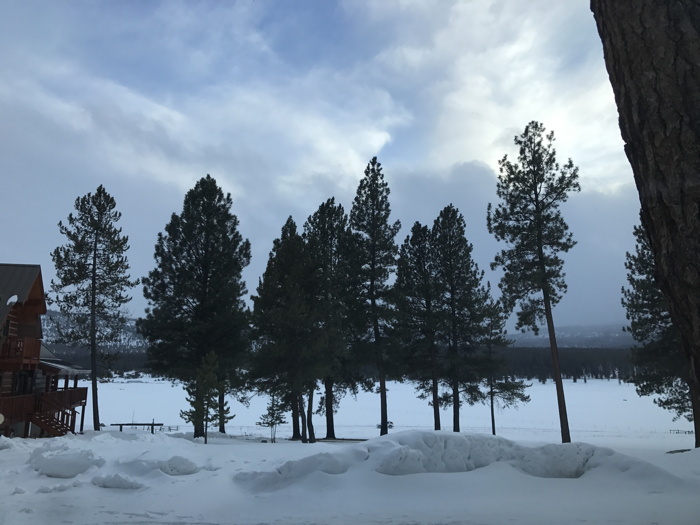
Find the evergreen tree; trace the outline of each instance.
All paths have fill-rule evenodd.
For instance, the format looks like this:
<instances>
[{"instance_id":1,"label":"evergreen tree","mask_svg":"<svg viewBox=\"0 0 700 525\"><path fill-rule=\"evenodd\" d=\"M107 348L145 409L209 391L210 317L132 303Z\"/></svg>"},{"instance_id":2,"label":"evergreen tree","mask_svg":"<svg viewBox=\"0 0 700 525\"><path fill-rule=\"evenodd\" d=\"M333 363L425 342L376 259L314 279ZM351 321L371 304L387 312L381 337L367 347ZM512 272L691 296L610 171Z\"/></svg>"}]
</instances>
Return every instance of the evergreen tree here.
<instances>
[{"instance_id":1,"label":"evergreen tree","mask_svg":"<svg viewBox=\"0 0 700 525\"><path fill-rule=\"evenodd\" d=\"M387 328L390 324L392 313L388 298L390 289L389 277L395 271L398 248L394 240L400 228L400 221L390 223L389 186L384 180L381 165L375 156L368 164L358 187L350 215L351 228L356 235L356 256L360 265L359 274L361 281L360 295L362 306L357 312L358 333L362 334L361 346L367 349L372 356L371 360L376 368L379 385L381 419L380 424L380 435L388 434L387 390L386 385L388 370L391 364L390 353L390 343L387 336Z\"/></svg>"},{"instance_id":2,"label":"evergreen tree","mask_svg":"<svg viewBox=\"0 0 700 525\"><path fill-rule=\"evenodd\" d=\"M270 428L271 436L271 442L276 443L276 431L278 426L287 423L284 415L286 407L275 392L270 394L266 412L261 417L260 421L256 424L260 426Z\"/></svg>"},{"instance_id":3,"label":"evergreen tree","mask_svg":"<svg viewBox=\"0 0 700 525\"><path fill-rule=\"evenodd\" d=\"M533 121L527 125L522 136L515 136L515 143L519 148L518 162L510 162L506 154L499 162L499 179L497 185L497 195L502 201L494 210L489 203L487 214L488 229L498 241L504 241L508 246L496 255L492 268L503 267L504 274L499 284L507 309L519 305L517 328L538 331L538 325L544 321L547 325L558 404L562 439L565 443L571 441L552 312L552 308L558 303L566 289L560 252L567 252L576 244L560 211L560 205L568 199L569 192L579 192L578 170L570 159L563 167L557 163L553 131L546 135L544 125Z\"/></svg>"},{"instance_id":4,"label":"evergreen tree","mask_svg":"<svg viewBox=\"0 0 700 525\"><path fill-rule=\"evenodd\" d=\"M307 435L310 419L304 408L303 395L309 395L311 406L317 379L323 375L322 362L318 356L320 347L313 300L317 287L313 265L303 238L298 234L295 222L289 217L282 229L280 238L275 239L265 272L259 282L256 295L252 297L254 307L252 317L257 339L253 370L259 389L269 392L284 392L292 411L293 440L314 441L313 431Z\"/></svg>"},{"instance_id":5,"label":"evergreen tree","mask_svg":"<svg viewBox=\"0 0 700 525\"><path fill-rule=\"evenodd\" d=\"M249 345L247 338L248 324L242 298L247 292L241 273L250 261L250 242L242 238L238 230L238 218L231 213L232 201L230 194L225 195L211 176L207 175L196 183L195 187L186 194L181 214L173 214L163 233L159 233L155 250L156 266L144 280L144 296L149 302L145 318L139 320L138 327L149 343L148 354L149 365L153 372L185 383L196 398L196 403L202 403L202 391L197 384L197 373L206 355L213 349L220 365L218 373L219 385L227 384L234 387L242 382L241 371L247 357ZM195 437L204 436L205 422L197 412L193 420ZM220 388L218 406L223 407L226 388ZM220 430L224 431L223 422L226 417L220 417Z\"/></svg>"},{"instance_id":6,"label":"evergreen tree","mask_svg":"<svg viewBox=\"0 0 700 525\"><path fill-rule=\"evenodd\" d=\"M356 392L359 375L349 353L349 347L352 335L349 313L357 296L358 272L353 269L352 240L348 217L341 204L336 204L334 197L319 205L318 210L305 222L303 235L311 260L315 284L313 302L316 334L323 348L319 356L319 367L325 372L322 379L323 391L318 410L326 417L326 439L335 439L334 415L340 398L348 391Z\"/></svg>"},{"instance_id":7,"label":"evergreen tree","mask_svg":"<svg viewBox=\"0 0 700 525\"><path fill-rule=\"evenodd\" d=\"M484 334L480 342L481 350L483 380L490 409L492 434L496 436L495 411L496 404L500 404L502 408L508 408L520 402L529 402L530 398L525 392L526 385L523 381L510 379L507 373L507 366L504 358L497 354L498 350L511 345L512 341L506 338L505 324L507 320L507 312L498 301L490 299L485 309L485 327Z\"/></svg>"},{"instance_id":8,"label":"evergreen tree","mask_svg":"<svg viewBox=\"0 0 700 525\"><path fill-rule=\"evenodd\" d=\"M482 283L484 274L472 258L473 247L466 238L466 225L463 217L454 206L449 205L441 211L432 228L432 242L434 251L436 278L440 284L438 340L438 344L446 349L446 371L441 381L449 391L442 398L443 404L453 406L453 431L460 432L460 410L462 398L471 404L482 400L483 396L479 388L480 374L476 352L483 329L484 307L488 299L488 293Z\"/></svg>"},{"instance_id":9,"label":"evergreen tree","mask_svg":"<svg viewBox=\"0 0 700 525\"><path fill-rule=\"evenodd\" d=\"M199 421L203 422L203 435L205 444L208 444L208 432L210 425L218 423L223 426L236 416L231 414L226 401L222 407L219 398L222 387L219 377L220 366L215 351L210 351L204 358L197 372L196 380L186 387L188 395L187 400L190 404L191 408L180 413L183 420L195 424Z\"/></svg>"},{"instance_id":10,"label":"evergreen tree","mask_svg":"<svg viewBox=\"0 0 700 525\"><path fill-rule=\"evenodd\" d=\"M668 309L667 301L657 284L654 257L644 228L639 224L633 230L636 241L635 254L626 253L626 263L628 287L622 287L622 303L626 310L626 314L630 324L626 329L640 345L632 349L632 361L636 369L632 379L639 395L654 395L659 396L655 401L660 407L674 412L676 419L682 416L695 423L695 447L700 446L700 393L696 391L690 373L690 361L681 343L679 334L672 322Z\"/></svg>"},{"instance_id":11,"label":"evergreen tree","mask_svg":"<svg viewBox=\"0 0 700 525\"><path fill-rule=\"evenodd\" d=\"M409 379L416 382L421 398L428 398L433 409L434 429L441 430L440 411L440 381L446 371L443 352L437 342L438 323L440 308L439 302L443 295L437 279L431 229L416 222L400 249L395 287L397 310L397 333L405 348Z\"/></svg>"},{"instance_id":12,"label":"evergreen tree","mask_svg":"<svg viewBox=\"0 0 700 525\"><path fill-rule=\"evenodd\" d=\"M58 325L60 341L89 347L92 388L93 430L100 430L99 408L97 383L98 375L98 357L108 358L103 346L117 341L127 319L122 307L132 299L127 294L127 289L139 283L130 279L126 253L129 248L128 240L115 225L121 218L121 213L116 210L115 201L100 184L94 195L90 193L75 200L76 214L70 213L66 224L58 222L59 230L67 239L67 244L57 247L51 254L56 270L57 281L51 281L51 300L56 302L67 323Z\"/></svg>"}]
</instances>

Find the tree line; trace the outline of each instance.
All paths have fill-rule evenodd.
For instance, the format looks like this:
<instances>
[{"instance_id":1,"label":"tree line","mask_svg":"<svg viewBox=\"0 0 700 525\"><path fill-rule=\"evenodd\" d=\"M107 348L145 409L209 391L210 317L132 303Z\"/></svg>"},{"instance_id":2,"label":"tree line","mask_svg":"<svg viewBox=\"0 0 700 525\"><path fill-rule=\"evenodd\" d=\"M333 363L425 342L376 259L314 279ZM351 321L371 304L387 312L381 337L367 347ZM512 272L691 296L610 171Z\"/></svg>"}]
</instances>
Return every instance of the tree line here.
<instances>
[{"instance_id":1,"label":"tree line","mask_svg":"<svg viewBox=\"0 0 700 525\"><path fill-rule=\"evenodd\" d=\"M231 393L244 402L251 392L269 393L270 404L264 421L272 426L290 412L294 439L315 442L314 414L325 416L327 438L335 438L334 417L340 399L361 389L375 389L379 396L379 434L386 434L390 428L387 380L411 380L433 409L435 429L442 429L440 408L452 407L452 430L460 431L460 407L481 402L506 406L528 401L525 382L509 371L502 352L512 343L506 338L505 323L511 312L517 312L517 328L536 331L545 323L550 338L549 364L556 387L563 442L570 441L560 362L552 311L566 290L561 254L576 245L560 212L560 204L579 189L578 170L570 159L562 166L557 164L553 133L533 121L514 140L519 149L517 162L504 157L500 162L496 206L487 206L487 229L507 246L496 255L491 267L504 269L497 299L471 254L464 218L453 204L446 205L430 226L416 222L400 246L396 240L401 222L391 220L390 190L376 156L368 163L349 212L331 196L300 227L289 216L273 244L265 270L252 296L252 309L243 301L248 291L241 274L250 261L250 242L240 234L231 199L208 174L185 195L182 212L173 214L155 243L155 268L140 280L148 306L137 327L148 343L148 365L155 374L185 383L190 407L181 416L193 424L195 437L206 437L210 425L222 432L231 416L225 397ZM100 346L114 340L125 321L120 307L128 301L127 289L137 283L128 276L128 240L115 225L120 217L110 196L102 188L76 201L77 216L69 215L69 226L58 225L69 241L53 253L58 279L50 286L56 302L71 322L60 333L64 341L84 343L92 352L93 406L97 407L96 363ZM95 429L99 429L99 413L93 413Z\"/></svg>"}]
</instances>

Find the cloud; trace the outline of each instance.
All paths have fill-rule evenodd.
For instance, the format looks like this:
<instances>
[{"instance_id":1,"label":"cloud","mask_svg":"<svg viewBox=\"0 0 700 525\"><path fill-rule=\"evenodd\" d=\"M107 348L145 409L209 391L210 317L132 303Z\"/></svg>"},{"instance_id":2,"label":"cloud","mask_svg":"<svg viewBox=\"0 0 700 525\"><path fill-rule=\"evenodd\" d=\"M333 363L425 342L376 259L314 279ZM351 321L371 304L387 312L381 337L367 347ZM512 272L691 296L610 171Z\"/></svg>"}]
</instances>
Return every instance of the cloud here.
<instances>
[{"instance_id":1,"label":"cloud","mask_svg":"<svg viewBox=\"0 0 700 525\"><path fill-rule=\"evenodd\" d=\"M588 209L572 208L572 231L581 238L570 274L590 302L592 269L616 268L632 235L600 223L601 216L618 226L636 221L634 206L619 205L632 180L619 137L616 112L588 2L429 1L363 1L281 3L262 0L221 3L189 2L46 3L29 1L7 5L0 26L0 65L5 80L0 87L0 156L9 203L0 212L3 222L18 225L0 241L0 247L13 261L41 263L48 283L53 269L48 253L61 242L55 225L71 211L74 199L103 184L116 198L132 248L129 255L135 277L151 269L154 240L173 212L180 212L184 193L209 172L232 197L243 235L253 242L253 264L246 274L251 292L264 268L269 250L287 216L293 215L300 227L325 199L334 195L349 211L357 184L370 157L379 155L392 191L392 206L406 233L416 219L428 225L450 201L464 213L477 262L485 270L498 246L485 230L485 203L495 200L495 172L499 157L516 154L512 140L531 119L539 120L556 133L559 159L571 158L579 166ZM618 290L619 271L602 284ZM610 212L587 215L602 206ZM135 299L134 310L142 309L143 300Z\"/></svg>"}]
</instances>

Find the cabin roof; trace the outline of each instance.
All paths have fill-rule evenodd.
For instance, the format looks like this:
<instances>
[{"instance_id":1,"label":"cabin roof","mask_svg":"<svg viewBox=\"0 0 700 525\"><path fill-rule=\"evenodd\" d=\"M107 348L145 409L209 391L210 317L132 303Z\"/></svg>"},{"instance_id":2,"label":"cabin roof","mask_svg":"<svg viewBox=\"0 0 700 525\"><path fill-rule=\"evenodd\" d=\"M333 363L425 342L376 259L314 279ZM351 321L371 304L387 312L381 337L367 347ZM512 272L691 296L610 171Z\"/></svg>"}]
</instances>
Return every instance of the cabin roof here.
<instances>
[{"instance_id":1,"label":"cabin roof","mask_svg":"<svg viewBox=\"0 0 700 525\"><path fill-rule=\"evenodd\" d=\"M24 264L10 264L0 263L0 323L4 322L13 305L8 303L13 296L17 296L16 304L23 304L30 300L39 302L41 306L41 313L46 313L46 307L41 269L40 265Z\"/></svg>"}]
</instances>

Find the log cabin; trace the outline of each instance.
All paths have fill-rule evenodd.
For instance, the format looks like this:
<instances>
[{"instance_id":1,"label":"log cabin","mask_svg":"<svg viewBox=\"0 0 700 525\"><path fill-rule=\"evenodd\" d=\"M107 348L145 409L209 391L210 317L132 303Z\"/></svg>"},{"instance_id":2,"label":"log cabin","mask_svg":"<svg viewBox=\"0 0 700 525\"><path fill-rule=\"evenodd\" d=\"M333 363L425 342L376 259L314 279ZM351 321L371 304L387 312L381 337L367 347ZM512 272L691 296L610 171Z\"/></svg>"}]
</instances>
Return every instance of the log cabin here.
<instances>
[{"instance_id":1,"label":"log cabin","mask_svg":"<svg viewBox=\"0 0 700 525\"><path fill-rule=\"evenodd\" d=\"M24 437L59 436L75 432L80 414L79 432L83 432L84 414L88 388L78 387L78 380L86 371L71 366L55 358L42 344L42 330L41 317L47 310L40 265L16 264L0 264L0 362L0 435Z\"/></svg>"}]
</instances>

